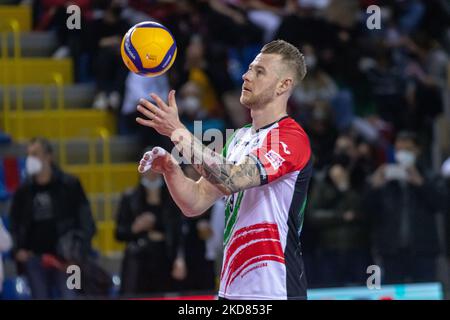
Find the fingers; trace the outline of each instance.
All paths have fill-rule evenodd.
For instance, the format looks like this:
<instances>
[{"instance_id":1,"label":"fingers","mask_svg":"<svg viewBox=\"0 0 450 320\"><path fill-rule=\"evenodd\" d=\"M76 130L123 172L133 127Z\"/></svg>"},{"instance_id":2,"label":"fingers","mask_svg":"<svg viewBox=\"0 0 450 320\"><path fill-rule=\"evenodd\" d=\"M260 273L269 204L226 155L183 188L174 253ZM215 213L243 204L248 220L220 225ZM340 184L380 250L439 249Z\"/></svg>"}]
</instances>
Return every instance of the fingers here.
<instances>
[{"instance_id":1,"label":"fingers","mask_svg":"<svg viewBox=\"0 0 450 320\"><path fill-rule=\"evenodd\" d=\"M149 101L145 99L141 98L139 101L139 105L143 107L151 112L156 115L160 117L162 117L164 113L162 110ZM155 101L157 100L154 97ZM158 99L162 100L158 97ZM152 97L153 99L153 96Z\"/></svg>"},{"instance_id":2,"label":"fingers","mask_svg":"<svg viewBox=\"0 0 450 320\"><path fill-rule=\"evenodd\" d=\"M136 122L142 125L148 127L153 128L155 127L155 123L154 121L156 120L146 120L138 117L137 119L136 117Z\"/></svg>"},{"instance_id":3,"label":"fingers","mask_svg":"<svg viewBox=\"0 0 450 320\"><path fill-rule=\"evenodd\" d=\"M160 147L154 147L151 152L151 157L152 161L159 157L163 157L167 155L167 151L164 149Z\"/></svg>"},{"instance_id":4,"label":"fingers","mask_svg":"<svg viewBox=\"0 0 450 320\"><path fill-rule=\"evenodd\" d=\"M153 160L152 153L150 152L146 152L140 161L138 168L138 172L143 173L147 171L151 168L151 165Z\"/></svg>"},{"instance_id":5,"label":"fingers","mask_svg":"<svg viewBox=\"0 0 450 320\"><path fill-rule=\"evenodd\" d=\"M137 109L140 113L144 115L148 118L152 120L160 120L160 119L156 114L145 108L141 105L139 105L138 104Z\"/></svg>"},{"instance_id":6,"label":"fingers","mask_svg":"<svg viewBox=\"0 0 450 320\"><path fill-rule=\"evenodd\" d=\"M141 160L139 165L138 167L138 171L139 173L143 173L147 171L151 168L151 161L149 164L147 161Z\"/></svg>"},{"instance_id":7,"label":"fingers","mask_svg":"<svg viewBox=\"0 0 450 320\"><path fill-rule=\"evenodd\" d=\"M175 96L175 90L170 90L169 94L168 95L168 99L169 105L170 107L174 107L177 108Z\"/></svg>"},{"instance_id":8,"label":"fingers","mask_svg":"<svg viewBox=\"0 0 450 320\"><path fill-rule=\"evenodd\" d=\"M164 110L168 109L169 107L159 96L153 93L151 93L150 96L156 103L160 109L159 109L161 112L161 109Z\"/></svg>"},{"instance_id":9,"label":"fingers","mask_svg":"<svg viewBox=\"0 0 450 320\"><path fill-rule=\"evenodd\" d=\"M145 153L139 163L138 170L138 172L143 173L147 171L152 168L152 163L156 158L164 156L167 154L167 151L160 147L156 147L152 149L152 150Z\"/></svg>"}]
</instances>

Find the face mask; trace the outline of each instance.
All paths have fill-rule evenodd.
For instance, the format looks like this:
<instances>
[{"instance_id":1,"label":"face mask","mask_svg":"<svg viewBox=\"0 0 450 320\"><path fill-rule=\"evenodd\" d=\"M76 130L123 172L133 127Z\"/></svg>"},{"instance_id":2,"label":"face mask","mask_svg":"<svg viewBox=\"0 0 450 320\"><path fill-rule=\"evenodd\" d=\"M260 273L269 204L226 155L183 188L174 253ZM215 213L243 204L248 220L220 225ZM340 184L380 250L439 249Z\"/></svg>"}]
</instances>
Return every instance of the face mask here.
<instances>
[{"instance_id":1,"label":"face mask","mask_svg":"<svg viewBox=\"0 0 450 320\"><path fill-rule=\"evenodd\" d=\"M341 181L337 182L336 187L340 192L345 192L349 189L350 185L349 187L349 182L344 180L345 181Z\"/></svg>"},{"instance_id":2,"label":"face mask","mask_svg":"<svg viewBox=\"0 0 450 320\"><path fill-rule=\"evenodd\" d=\"M441 173L443 177L450 181L450 158L448 158L443 164L441 168Z\"/></svg>"},{"instance_id":3,"label":"face mask","mask_svg":"<svg viewBox=\"0 0 450 320\"><path fill-rule=\"evenodd\" d=\"M43 168L43 166L42 162L39 158L32 156L28 156L26 159L26 171L28 175L32 176L37 174L41 172Z\"/></svg>"},{"instance_id":4,"label":"face mask","mask_svg":"<svg viewBox=\"0 0 450 320\"><path fill-rule=\"evenodd\" d=\"M154 190L160 188L163 184L163 179L160 177L159 177L155 180L151 180L145 177L141 179L141 184L148 190Z\"/></svg>"},{"instance_id":5,"label":"face mask","mask_svg":"<svg viewBox=\"0 0 450 320\"><path fill-rule=\"evenodd\" d=\"M197 111L200 107L200 101L197 97L191 96L187 96L189 97L184 98L182 102L183 110L189 113L193 113Z\"/></svg>"},{"instance_id":6,"label":"face mask","mask_svg":"<svg viewBox=\"0 0 450 320\"><path fill-rule=\"evenodd\" d=\"M415 163L416 157L414 153L409 151L404 150L400 150L395 152L395 159L397 163L405 167L410 167L414 165Z\"/></svg>"}]
</instances>

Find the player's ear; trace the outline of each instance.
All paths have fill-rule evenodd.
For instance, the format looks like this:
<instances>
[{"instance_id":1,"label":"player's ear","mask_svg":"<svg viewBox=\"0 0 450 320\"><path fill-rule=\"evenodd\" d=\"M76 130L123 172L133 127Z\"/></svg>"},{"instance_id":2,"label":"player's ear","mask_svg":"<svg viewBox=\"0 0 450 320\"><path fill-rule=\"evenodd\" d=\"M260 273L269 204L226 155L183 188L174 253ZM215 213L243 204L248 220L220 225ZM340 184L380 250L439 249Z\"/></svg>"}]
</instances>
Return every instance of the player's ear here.
<instances>
[{"instance_id":1,"label":"player's ear","mask_svg":"<svg viewBox=\"0 0 450 320\"><path fill-rule=\"evenodd\" d=\"M288 77L281 80L277 89L277 95L280 95L286 92L287 91L291 90L291 89L293 86L293 79L290 77Z\"/></svg>"}]
</instances>

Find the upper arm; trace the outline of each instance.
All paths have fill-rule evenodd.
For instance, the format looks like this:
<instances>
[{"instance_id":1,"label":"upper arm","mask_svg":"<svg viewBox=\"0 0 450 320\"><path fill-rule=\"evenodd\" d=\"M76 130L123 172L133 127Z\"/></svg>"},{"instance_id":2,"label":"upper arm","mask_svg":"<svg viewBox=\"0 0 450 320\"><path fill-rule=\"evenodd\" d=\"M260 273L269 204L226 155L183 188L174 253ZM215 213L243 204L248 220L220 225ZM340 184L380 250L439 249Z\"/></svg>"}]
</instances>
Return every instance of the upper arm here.
<instances>
[{"instance_id":1,"label":"upper arm","mask_svg":"<svg viewBox=\"0 0 450 320\"><path fill-rule=\"evenodd\" d=\"M260 147L253 150L249 156L253 159L260 173L261 185L271 182L291 172L303 169L309 161L311 156L311 150L308 138L304 132L296 129L288 130L283 130L273 129L268 134Z\"/></svg>"}]
</instances>

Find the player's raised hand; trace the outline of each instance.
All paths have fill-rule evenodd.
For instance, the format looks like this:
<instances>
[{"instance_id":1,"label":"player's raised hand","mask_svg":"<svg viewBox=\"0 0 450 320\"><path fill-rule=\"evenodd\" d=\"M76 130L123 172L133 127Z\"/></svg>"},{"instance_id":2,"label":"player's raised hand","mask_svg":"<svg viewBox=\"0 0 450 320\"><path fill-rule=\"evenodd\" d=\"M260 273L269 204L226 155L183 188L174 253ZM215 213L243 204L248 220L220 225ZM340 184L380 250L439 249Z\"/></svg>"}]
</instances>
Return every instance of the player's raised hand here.
<instances>
[{"instance_id":1,"label":"player's raised hand","mask_svg":"<svg viewBox=\"0 0 450 320\"><path fill-rule=\"evenodd\" d=\"M174 132L178 129L183 129L184 127L179 119L178 110L175 97L175 90L170 90L168 97L168 104L165 103L159 96L153 93L149 96L155 101L156 105L145 99L140 99L137 109L147 119L139 117L135 119L137 122L142 125L153 128L159 133L166 136L171 137Z\"/></svg>"},{"instance_id":2,"label":"player's raised hand","mask_svg":"<svg viewBox=\"0 0 450 320\"><path fill-rule=\"evenodd\" d=\"M145 153L139 163L138 170L140 173L144 173L151 169L156 172L163 174L169 172L175 168L175 161L172 157L167 151L160 147L154 147L152 150Z\"/></svg>"}]
</instances>

